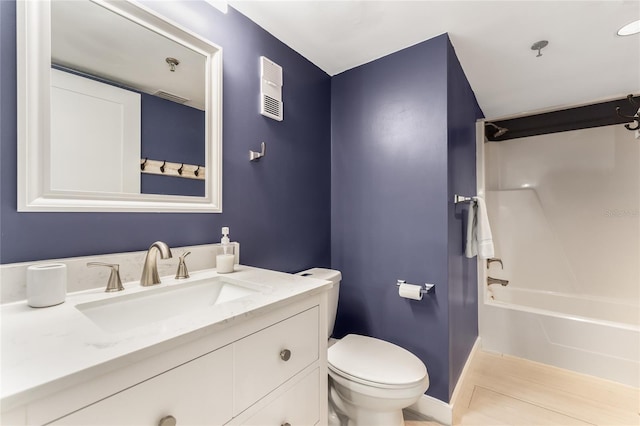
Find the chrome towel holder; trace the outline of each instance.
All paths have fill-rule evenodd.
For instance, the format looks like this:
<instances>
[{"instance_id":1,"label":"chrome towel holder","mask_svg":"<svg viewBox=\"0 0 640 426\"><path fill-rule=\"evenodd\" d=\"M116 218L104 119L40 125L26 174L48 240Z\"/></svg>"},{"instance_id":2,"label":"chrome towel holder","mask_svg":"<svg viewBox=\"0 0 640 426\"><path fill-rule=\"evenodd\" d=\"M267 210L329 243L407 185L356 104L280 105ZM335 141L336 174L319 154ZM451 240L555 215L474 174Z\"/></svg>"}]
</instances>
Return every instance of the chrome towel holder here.
<instances>
[{"instance_id":1,"label":"chrome towel holder","mask_svg":"<svg viewBox=\"0 0 640 426\"><path fill-rule=\"evenodd\" d=\"M477 197L475 196L472 197L464 196L458 194L454 194L454 204L456 204L466 202L475 202L475 201Z\"/></svg>"}]
</instances>

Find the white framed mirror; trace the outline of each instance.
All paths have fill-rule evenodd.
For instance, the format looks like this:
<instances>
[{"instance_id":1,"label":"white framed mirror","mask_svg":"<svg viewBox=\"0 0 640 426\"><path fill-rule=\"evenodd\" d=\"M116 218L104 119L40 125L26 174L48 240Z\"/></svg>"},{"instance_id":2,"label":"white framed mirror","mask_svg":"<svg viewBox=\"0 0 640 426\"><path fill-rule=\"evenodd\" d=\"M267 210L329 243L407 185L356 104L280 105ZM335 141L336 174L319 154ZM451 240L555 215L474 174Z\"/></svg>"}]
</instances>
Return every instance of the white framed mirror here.
<instances>
[{"instance_id":1,"label":"white framed mirror","mask_svg":"<svg viewBox=\"0 0 640 426\"><path fill-rule=\"evenodd\" d=\"M18 140L18 211L121 212L222 212L222 49L214 44L134 2L91 0L27 0L17 2Z\"/></svg>"}]
</instances>

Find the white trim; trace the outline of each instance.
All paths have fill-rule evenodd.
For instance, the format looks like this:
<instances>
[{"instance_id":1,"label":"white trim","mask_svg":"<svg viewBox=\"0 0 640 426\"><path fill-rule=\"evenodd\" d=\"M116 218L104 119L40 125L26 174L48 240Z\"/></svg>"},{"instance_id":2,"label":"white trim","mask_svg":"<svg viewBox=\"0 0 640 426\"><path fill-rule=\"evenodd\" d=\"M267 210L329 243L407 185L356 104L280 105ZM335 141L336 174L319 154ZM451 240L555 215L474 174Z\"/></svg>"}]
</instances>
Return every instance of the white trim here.
<instances>
[{"instance_id":1,"label":"white trim","mask_svg":"<svg viewBox=\"0 0 640 426\"><path fill-rule=\"evenodd\" d=\"M424 394L418 401L409 407L407 409L434 420L445 425L452 425L453 413L452 406L436 398Z\"/></svg>"},{"instance_id":2,"label":"white trim","mask_svg":"<svg viewBox=\"0 0 640 426\"><path fill-rule=\"evenodd\" d=\"M486 198L485 150L485 123L488 122L484 119L476 121L476 184L477 182L476 194L481 197ZM478 324L478 332L480 337L482 335L481 331L484 312L483 309L486 296L487 286L482 284L486 283L487 276L486 261L482 259L477 259L477 274Z\"/></svg>"},{"instance_id":3,"label":"white trim","mask_svg":"<svg viewBox=\"0 0 640 426\"><path fill-rule=\"evenodd\" d=\"M481 340L479 336L478 336L468 356L462 371L459 377L451 397L449 405L454 408L457 403L463 388L472 363L475 356L477 352L481 347Z\"/></svg>"},{"instance_id":4,"label":"white trim","mask_svg":"<svg viewBox=\"0 0 640 426\"><path fill-rule=\"evenodd\" d=\"M424 394L416 403L407 408L409 410L434 420L445 425L453 425L453 419L455 406L459 399L463 389L474 358L477 352L481 347L480 337L478 336L468 356L459 378L452 394L450 403L446 403L440 400Z\"/></svg>"}]
</instances>

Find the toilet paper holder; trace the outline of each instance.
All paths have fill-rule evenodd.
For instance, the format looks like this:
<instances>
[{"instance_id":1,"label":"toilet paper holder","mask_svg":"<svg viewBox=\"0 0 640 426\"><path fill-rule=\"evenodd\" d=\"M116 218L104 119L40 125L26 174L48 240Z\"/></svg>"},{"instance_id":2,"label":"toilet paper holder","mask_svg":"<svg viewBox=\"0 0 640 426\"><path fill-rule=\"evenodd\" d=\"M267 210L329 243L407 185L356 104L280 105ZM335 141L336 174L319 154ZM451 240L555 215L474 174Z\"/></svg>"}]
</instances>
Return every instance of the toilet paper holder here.
<instances>
[{"instance_id":1,"label":"toilet paper holder","mask_svg":"<svg viewBox=\"0 0 640 426\"><path fill-rule=\"evenodd\" d=\"M435 291L435 284L424 283L424 289L421 289L420 292L422 294L434 293ZM398 279L395 285L399 287L402 284L407 284L405 280L402 280Z\"/></svg>"}]
</instances>

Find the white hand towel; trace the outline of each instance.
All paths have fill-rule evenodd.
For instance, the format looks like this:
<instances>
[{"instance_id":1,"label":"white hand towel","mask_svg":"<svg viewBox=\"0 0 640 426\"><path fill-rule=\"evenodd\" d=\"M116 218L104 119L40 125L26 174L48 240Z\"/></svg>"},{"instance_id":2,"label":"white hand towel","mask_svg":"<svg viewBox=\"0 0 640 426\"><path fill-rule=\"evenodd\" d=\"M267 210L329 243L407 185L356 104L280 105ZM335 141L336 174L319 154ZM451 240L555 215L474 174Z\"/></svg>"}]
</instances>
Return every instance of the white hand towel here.
<instances>
[{"instance_id":1,"label":"white hand towel","mask_svg":"<svg viewBox=\"0 0 640 426\"><path fill-rule=\"evenodd\" d=\"M475 202L471 201L468 208L467 225L466 241L465 250L465 256L468 258L473 258L478 254L477 250L476 233L477 222L476 213L476 206Z\"/></svg>"},{"instance_id":2,"label":"white hand towel","mask_svg":"<svg viewBox=\"0 0 640 426\"><path fill-rule=\"evenodd\" d=\"M478 250L478 257L485 259L494 257L494 247L491 230L489 222L487 208L484 199L480 197L475 197L476 205L476 217L477 227L476 238Z\"/></svg>"},{"instance_id":3,"label":"white hand towel","mask_svg":"<svg viewBox=\"0 0 640 426\"><path fill-rule=\"evenodd\" d=\"M477 255L481 258L490 258L494 256L494 247L492 237L485 201L480 197L474 197L474 202L470 203L467 221L467 234L465 252L466 258L471 258Z\"/></svg>"}]
</instances>

